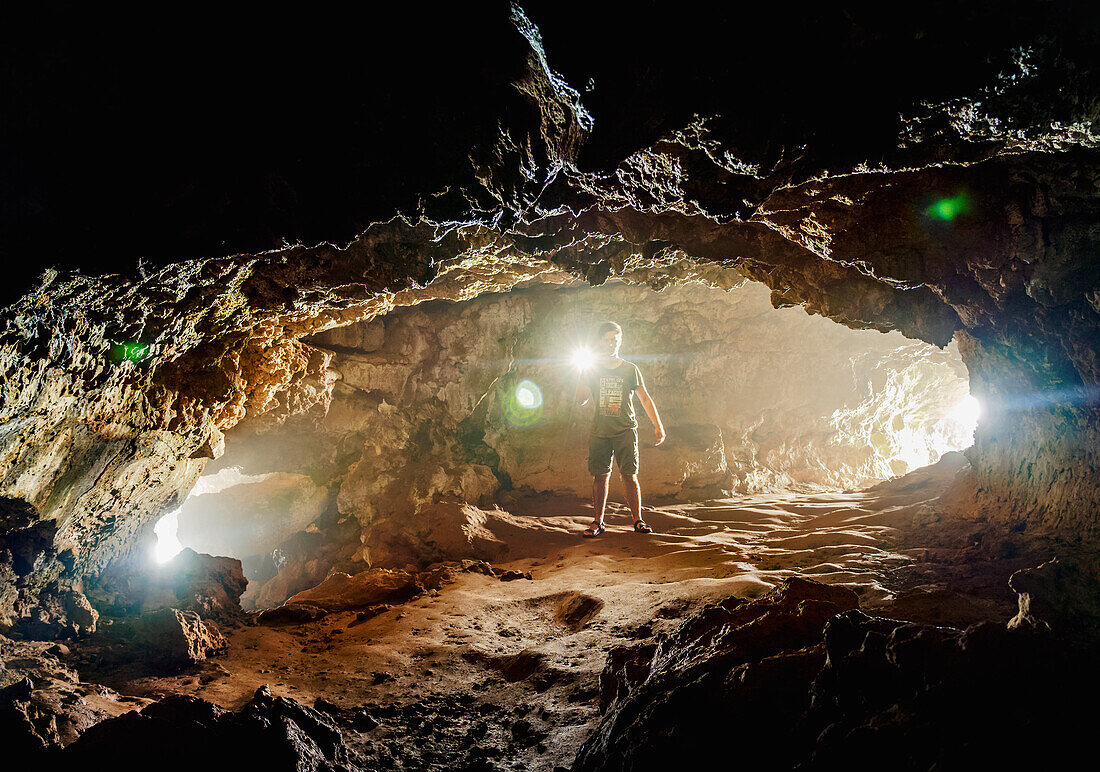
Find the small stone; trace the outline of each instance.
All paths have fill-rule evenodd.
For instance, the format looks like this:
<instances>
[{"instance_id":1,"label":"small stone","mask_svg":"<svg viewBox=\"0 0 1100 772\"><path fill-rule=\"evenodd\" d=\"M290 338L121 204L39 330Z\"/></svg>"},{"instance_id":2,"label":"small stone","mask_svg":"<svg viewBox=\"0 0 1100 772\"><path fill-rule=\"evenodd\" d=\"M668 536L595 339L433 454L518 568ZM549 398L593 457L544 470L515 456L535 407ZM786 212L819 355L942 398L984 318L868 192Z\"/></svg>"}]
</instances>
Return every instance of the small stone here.
<instances>
[{"instance_id":1,"label":"small stone","mask_svg":"<svg viewBox=\"0 0 1100 772\"><path fill-rule=\"evenodd\" d=\"M366 731L376 728L381 724L372 714L365 710L359 710L353 715L352 724L355 728Z\"/></svg>"},{"instance_id":2,"label":"small stone","mask_svg":"<svg viewBox=\"0 0 1100 772\"><path fill-rule=\"evenodd\" d=\"M509 570L500 575L500 581L514 581L520 579L525 579L532 580L533 578L530 572L523 572L515 570Z\"/></svg>"},{"instance_id":3,"label":"small stone","mask_svg":"<svg viewBox=\"0 0 1100 772\"><path fill-rule=\"evenodd\" d=\"M292 602L279 607L261 612L257 620L259 624L266 626L274 626L302 624L315 621L326 616L328 612L323 608L315 604L300 602Z\"/></svg>"}]
</instances>

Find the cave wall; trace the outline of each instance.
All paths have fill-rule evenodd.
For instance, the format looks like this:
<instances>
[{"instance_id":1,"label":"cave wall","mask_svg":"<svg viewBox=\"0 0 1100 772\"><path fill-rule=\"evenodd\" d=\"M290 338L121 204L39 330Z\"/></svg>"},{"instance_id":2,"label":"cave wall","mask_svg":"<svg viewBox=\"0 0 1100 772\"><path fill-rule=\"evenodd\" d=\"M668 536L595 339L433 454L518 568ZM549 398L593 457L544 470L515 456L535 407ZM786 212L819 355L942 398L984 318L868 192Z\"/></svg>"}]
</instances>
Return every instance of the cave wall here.
<instances>
[{"instance_id":1,"label":"cave wall","mask_svg":"<svg viewBox=\"0 0 1100 772\"><path fill-rule=\"evenodd\" d=\"M4 532L0 540L0 625L9 626L41 609L38 599L72 588L80 593L85 577L96 577L115 561L148 562L156 519L183 501L207 461L223 453L224 432L249 416L273 425L331 399L329 354L297 342L308 333L432 298L458 298L506 288L550 270L544 259L511 260L499 257L500 238L477 225L447 237L433 226L394 220L345 247L296 248L273 253L193 261L155 270L96 277L47 270L36 289L8 308L0 335L0 361L4 373L0 419L0 513Z\"/></svg>"},{"instance_id":2,"label":"cave wall","mask_svg":"<svg viewBox=\"0 0 1100 772\"><path fill-rule=\"evenodd\" d=\"M33 612L36 596L142 549L153 520L180 499L206 460L219 454L222 434L246 418L275 424L330 398L326 358L297 339L415 302L501 290L554 269L595 284L633 273L655 288L683 280L682 266L730 266L771 289L774 306L797 306L854 328L890 331L944 346L955 336L987 413L970 452L972 476L959 496L959 511L1072 533L1096 535L1099 312L1098 153L1100 17L1085 4L1021 3L926 3L902 20L887 20L872 6L821 3L803 15L772 7L691 15L675 4L577 14L560 4L492 4L474 14L416 14L418 42L390 41L416 67L346 68L357 80L331 101L358 103L337 133L318 107L251 116L230 158L255 147L261 160L226 170L199 162L193 121L159 120L130 156L116 142L144 119L149 94L106 72L96 57L57 57L65 26L51 18L49 44L21 41L19 66L5 67L5 119L19 141L4 148L16 196L5 194L0 245L19 271L7 291L0 333L0 518L0 621ZM241 95L232 70L263 58L245 55L204 89L234 105ZM110 174L85 174L62 152L71 138L91 158L110 159ZM84 105L101 120L82 146L65 112ZM141 55L155 84L158 66L184 61L168 47ZM116 348L129 341L149 345L138 362ZM637 50L662 51L660 68L639 60ZM321 59L301 50L294 67L314 68ZM202 117L223 113L200 100L191 115ZM335 46L318 34L324 50L359 51L362 45ZM321 148L325 163L293 151ZM439 98L423 98L426 84L439 84ZM329 72L296 83L333 82ZM72 39L99 40L82 28ZM387 124L382 135L359 128Z\"/></svg>"},{"instance_id":3,"label":"cave wall","mask_svg":"<svg viewBox=\"0 0 1100 772\"><path fill-rule=\"evenodd\" d=\"M284 576L248 595L262 605L280 602L293 573L322 574L329 567L317 559L323 541L330 560L404 565L405 557L388 554L385 534L402 528L416 530L439 499L489 506L536 493L587 499L592 488L585 461L591 409L572 404L578 375L570 357L602 319L615 318L625 329L624 357L640 364L670 438L654 448L652 430L639 407L643 490L647 501L690 500L764 491L852 488L905 472L970 444L971 430L953 417L952 410L967 394L965 371L957 352L872 331L852 331L795 309L772 309L767 290L730 271L712 275L722 286L698 283L661 290L617 282L597 288L543 283L461 302L434 301L312 336L305 341L330 353L335 382L332 401L276 427L244 424L226 435L227 451L207 469L269 477L189 499L179 513L180 541L186 546L242 558L251 579L268 583L279 568L271 554L299 556ZM514 398L521 382L542 402L528 408ZM300 543L311 543L316 555L301 554Z\"/></svg>"}]
</instances>

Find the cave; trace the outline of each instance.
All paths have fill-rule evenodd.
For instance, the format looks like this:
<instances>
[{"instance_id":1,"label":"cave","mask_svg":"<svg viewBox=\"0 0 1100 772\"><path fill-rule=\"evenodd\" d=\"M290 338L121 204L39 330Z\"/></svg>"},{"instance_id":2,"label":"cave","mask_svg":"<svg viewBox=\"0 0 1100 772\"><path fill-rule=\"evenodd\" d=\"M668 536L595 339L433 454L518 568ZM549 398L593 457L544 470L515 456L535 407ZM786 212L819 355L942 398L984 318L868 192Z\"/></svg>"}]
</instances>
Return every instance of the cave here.
<instances>
[{"instance_id":1,"label":"cave","mask_svg":"<svg viewBox=\"0 0 1100 772\"><path fill-rule=\"evenodd\" d=\"M129 34L124 11L42 7L4 54L2 254L9 269L0 316L0 727L26 768L124 762L285 769L648 769L715 755L766 769L1058 767L1087 752L1087 700L1100 685L1099 440L1100 431L1099 14L1077 2L927 3L901 18L872 3L724 10L669 3L587 5L530 1L343 15L195 13L145 37ZM660 418L637 396L639 511L615 468L602 532L583 538L597 514L588 459L594 408L583 400L601 323L621 325L623 359L638 366Z\"/></svg>"}]
</instances>

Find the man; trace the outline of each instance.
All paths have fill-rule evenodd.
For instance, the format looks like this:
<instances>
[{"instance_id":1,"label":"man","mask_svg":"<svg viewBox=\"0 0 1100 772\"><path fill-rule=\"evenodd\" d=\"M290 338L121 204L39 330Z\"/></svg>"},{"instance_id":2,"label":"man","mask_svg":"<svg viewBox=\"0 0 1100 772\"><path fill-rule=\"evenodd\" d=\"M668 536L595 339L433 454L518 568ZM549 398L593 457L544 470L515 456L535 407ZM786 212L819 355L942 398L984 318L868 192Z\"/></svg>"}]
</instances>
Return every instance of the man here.
<instances>
[{"instance_id":1,"label":"man","mask_svg":"<svg viewBox=\"0 0 1100 772\"><path fill-rule=\"evenodd\" d=\"M641 518L641 493L637 475L639 462L637 424L633 402L635 392L656 430L656 446L665 440L665 432L654 403L646 389L638 366L618 357L623 335L621 327L613 322L604 322L597 330L597 360L577 384L576 399L582 405L594 400L595 413L592 431L589 440L589 471L593 476L593 508L596 514L594 521L582 534L587 538L597 537L605 531L604 517L613 457L618 467L624 484L627 501L632 513L635 532L652 534L652 530Z\"/></svg>"}]
</instances>

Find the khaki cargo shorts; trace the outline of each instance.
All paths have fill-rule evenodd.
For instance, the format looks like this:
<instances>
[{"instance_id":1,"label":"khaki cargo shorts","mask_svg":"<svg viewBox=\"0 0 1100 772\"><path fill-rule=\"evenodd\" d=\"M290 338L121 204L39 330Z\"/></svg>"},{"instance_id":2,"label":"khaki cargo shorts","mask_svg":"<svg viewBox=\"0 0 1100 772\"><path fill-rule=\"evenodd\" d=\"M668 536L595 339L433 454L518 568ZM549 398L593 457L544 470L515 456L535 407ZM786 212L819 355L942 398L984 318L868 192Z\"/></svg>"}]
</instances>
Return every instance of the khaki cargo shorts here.
<instances>
[{"instance_id":1,"label":"khaki cargo shorts","mask_svg":"<svg viewBox=\"0 0 1100 772\"><path fill-rule=\"evenodd\" d=\"M611 472L613 456L621 474L628 475L637 474L639 466L638 434L636 429L631 429L613 437L604 437L590 436L588 466L590 474L594 476L602 476Z\"/></svg>"}]
</instances>

